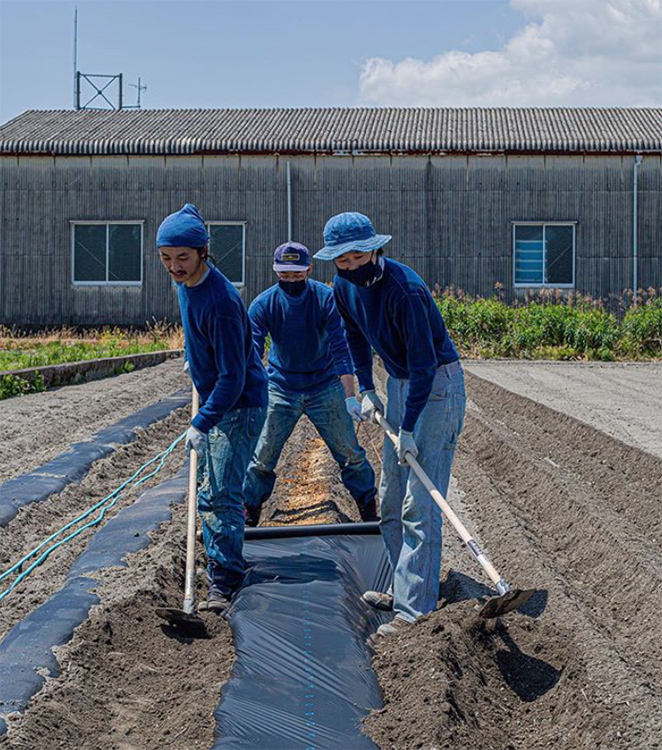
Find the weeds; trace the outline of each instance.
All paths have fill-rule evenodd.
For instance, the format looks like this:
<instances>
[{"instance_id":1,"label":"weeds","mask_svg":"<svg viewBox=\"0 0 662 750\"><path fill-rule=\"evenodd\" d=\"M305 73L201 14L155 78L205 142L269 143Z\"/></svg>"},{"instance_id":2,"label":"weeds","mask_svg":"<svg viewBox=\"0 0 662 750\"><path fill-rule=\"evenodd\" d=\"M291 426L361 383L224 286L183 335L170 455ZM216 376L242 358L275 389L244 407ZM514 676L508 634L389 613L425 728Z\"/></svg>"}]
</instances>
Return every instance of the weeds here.
<instances>
[{"instance_id":1,"label":"weeds","mask_svg":"<svg viewBox=\"0 0 662 750\"><path fill-rule=\"evenodd\" d=\"M0 370L16 370L42 366L129 355L171 349L178 349L183 347L183 333L180 326L172 326L154 321L145 331L129 331L108 327L98 330L79 332L75 329L67 327L62 329L46 331L34 336L18 335L6 328L0 328Z\"/></svg>"},{"instance_id":2,"label":"weeds","mask_svg":"<svg viewBox=\"0 0 662 750\"><path fill-rule=\"evenodd\" d=\"M502 287L497 284L495 296L489 299L471 297L456 289L436 290L436 300L453 339L464 357L511 357L529 359L571 360L578 359L609 361L623 359L662 358L662 290L640 290L634 300L631 293L624 293L620 304L627 304L628 310L620 317L604 309L602 302L586 296L549 289L536 294L528 291L525 298L510 306L502 300Z\"/></svg>"}]
</instances>

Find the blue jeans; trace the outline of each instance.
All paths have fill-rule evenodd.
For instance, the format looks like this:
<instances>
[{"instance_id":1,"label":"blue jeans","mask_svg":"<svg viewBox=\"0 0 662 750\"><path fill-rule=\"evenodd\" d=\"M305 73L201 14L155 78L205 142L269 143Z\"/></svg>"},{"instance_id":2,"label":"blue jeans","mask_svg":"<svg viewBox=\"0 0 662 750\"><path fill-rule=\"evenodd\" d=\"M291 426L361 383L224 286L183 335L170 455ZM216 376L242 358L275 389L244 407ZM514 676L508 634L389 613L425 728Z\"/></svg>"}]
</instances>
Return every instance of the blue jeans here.
<instances>
[{"instance_id":1,"label":"blue jeans","mask_svg":"<svg viewBox=\"0 0 662 750\"><path fill-rule=\"evenodd\" d=\"M394 611L409 622L436 609L438 599L441 562L442 516L440 509L408 466L399 466L392 441L384 439L382 479L380 485L382 535L393 574ZM438 367L430 396L415 425L414 438L419 452L417 460L443 496L447 495L456 443L463 427L466 399L463 371L460 362ZM409 380L388 377L386 418L397 432L404 416Z\"/></svg>"},{"instance_id":2,"label":"blue jeans","mask_svg":"<svg viewBox=\"0 0 662 750\"><path fill-rule=\"evenodd\" d=\"M340 382L336 382L319 392L308 394L283 391L270 383L266 421L253 458L249 466L244 487L245 502L248 508L259 508L271 495L276 479L275 469L284 446L301 416L305 413L314 425L340 467L342 482L361 509L374 500L376 493L374 472L363 450L358 443L352 421L346 409L344 390Z\"/></svg>"},{"instance_id":3,"label":"blue jeans","mask_svg":"<svg viewBox=\"0 0 662 750\"><path fill-rule=\"evenodd\" d=\"M204 459L199 466L197 504L202 523L203 540L208 559L208 570L213 590L228 596L243 580L245 563L243 557L244 523L243 485L247 466L264 424L267 409L261 407L230 410L209 432L209 447Z\"/></svg>"}]
</instances>

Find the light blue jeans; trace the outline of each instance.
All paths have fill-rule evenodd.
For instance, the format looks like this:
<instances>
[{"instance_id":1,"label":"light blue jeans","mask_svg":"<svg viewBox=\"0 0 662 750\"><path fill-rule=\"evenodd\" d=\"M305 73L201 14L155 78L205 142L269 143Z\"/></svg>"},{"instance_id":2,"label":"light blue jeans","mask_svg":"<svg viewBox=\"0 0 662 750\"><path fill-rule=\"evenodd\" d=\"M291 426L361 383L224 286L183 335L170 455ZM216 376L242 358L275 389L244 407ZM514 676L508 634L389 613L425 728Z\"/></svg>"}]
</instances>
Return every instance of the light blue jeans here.
<instances>
[{"instance_id":1,"label":"light blue jeans","mask_svg":"<svg viewBox=\"0 0 662 750\"><path fill-rule=\"evenodd\" d=\"M442 516L440 509L409 467L399 465L393 443L385 438L383 453L383 467L380 488L381 510L381 532L393 573L394 610L397 615L411 622L435 609L438 599L441 562ZM450 480L452 464L457 441L463 427L466 399L463 370L459 362L437 368L430 396L415 425L414 437L419 453L416 459L445 498ZM403 420L409 380L388 377L386 417L396 432Z\"/></svg>"},{"instance_id":2,"label":"light blue jeans","mask_svg":"<svg viewBox=\"0 0 662 750\"><path fill-rule=\"evenodd\" d=\"M270 383L267 416L254 456L250 463L244 487L244 500L248 508L259 508L271 495L276 479L275 469L284 446L301 416L305 413L314 425L340 467L342 481L360 508L365 507L374 500L376 493L374 472L363 449L358 444L353 424L346 408L344 390L339 380L317 393L305 394L284 391Z\"/></svg>"},{"instance_id":3,"label":"light blue jeans","mask_svg":"<svg viewBox=\"0 0 662 750\"><path fill-rule=\"evenodd\" d=\"M247 466L255 448L265 420L266 407L254 408L235 409L229 412L209 431L209 447L204 460L199 462L198 477L198 511L201 518L204 544L208 560L208 569L212 590L228 596L243 580L245 563L243 558L244 522L243 486Z\"/></svg>"}]
</instances>

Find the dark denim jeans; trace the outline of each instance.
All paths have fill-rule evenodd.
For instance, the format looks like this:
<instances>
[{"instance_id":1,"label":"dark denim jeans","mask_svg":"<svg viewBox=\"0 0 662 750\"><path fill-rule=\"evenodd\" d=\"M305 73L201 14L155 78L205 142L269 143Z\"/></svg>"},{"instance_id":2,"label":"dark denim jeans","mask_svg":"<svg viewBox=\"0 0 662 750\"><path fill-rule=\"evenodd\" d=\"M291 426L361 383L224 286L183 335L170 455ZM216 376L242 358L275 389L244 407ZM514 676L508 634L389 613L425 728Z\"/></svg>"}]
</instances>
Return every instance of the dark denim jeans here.
<instances>
[{"instance_id":1,"label":"dark denim jeans","mask_svg":"<svg viewBox=\"0 0 662 750\"><path fill-rule=\"evenodd\" d=\"M442 519L441 511L409 466L399 466L392 441L384 439L382 479L380 485L382 535L393 572L394 611L409 622L434 610L437 606L441 563ZM439 491L446 498L451 474L451 468L458 438L463 428L466 399L463 370L459 362L440 367L436 373L431 394L415 425L414 438L419 452L417 460ZM409 380L388 377L386 415L393 428L398 430L404 415Z\"/></svg>"},{"instance_id":2,"label":"dark denim jeans","mask_svg":"<svg viewBox=\"0 0 662 750\"><path fill-rule=\"evenodd\" d=\"M271 496L276 479L275 469L284 446L301 416L306 414L316 428L340 467L342 481L361 509L373 501L376 493L374 472L363 449L358 443L352 421L346 409L344 389L338 380L330 386L318 392L310 394L283 391L270 383L266 421L253 458L249 466L244 489L246 507L258 508Z\"/></svg>"},{"instance_id":3,"label":"dark denim jeans","mask_svg":"<svg viewBox=\"0 0 662 750\"><path fill-rule=\"evenodd\" d=\"M203 540L208 559L208 570L213 588L226 596L242 582L244 574L243 544L244 538L244 516L243 485L249 460L253 453L264 424L266 413L266 408L246 408L229 411L209 432L209 448L204 460L200 462L198 474L198 510L202 523Z\"/></svg>"}]
</instances>

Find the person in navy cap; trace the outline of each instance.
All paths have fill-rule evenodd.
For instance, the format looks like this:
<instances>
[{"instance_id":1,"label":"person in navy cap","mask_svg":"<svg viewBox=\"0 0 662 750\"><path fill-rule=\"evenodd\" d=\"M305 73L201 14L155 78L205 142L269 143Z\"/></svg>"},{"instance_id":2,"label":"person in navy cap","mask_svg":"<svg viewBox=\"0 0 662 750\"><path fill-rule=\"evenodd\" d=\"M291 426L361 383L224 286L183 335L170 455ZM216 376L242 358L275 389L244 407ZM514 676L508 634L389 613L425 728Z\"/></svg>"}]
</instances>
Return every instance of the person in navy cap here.
<instances>
[{"instance_id":1,"label":"person in navy cap","mask_svg":"<svg viewBox=\"0 0 662 750\"><path fill-rule=\"evenodd\" d=\"M249 465L244 490L248 525L258 525L262 506L272 492L276 479L275 469L285 443L302 415L306 414L315 426L340 467L342 481L356 502L362 521L377 520L375 477L373 470L357 440L352 419L360 420L360 405L356 397L352 364L340 318L335 307L332 290L324 284L311 279L312 263L307 248L299 243L288 242L275 249L273 267L279 282L262 293L250 305L249 311L257 354L262 358L267 334L271 337L267 370L269 378L269 401L266 421L253 458Z\"/></svg>"},{"instance_id":2,"label":"person in navy cap","mask_svg":"<svg viewBox=\"0 0 662 750\"><path fill-rule=\"evenodd\" d=\"M207 557L210 588L208 599L200 604L199 609L220 612L226 608L234 591L241 585L244 575L243 543L244 537L243 485L247 466L264 424L267 402L267 376L253 344L251 325L241 297L229 281L208 259L208 236L204 221L194 205L186 204L181 210L168 216L159 227L156 241L161 262L177 285L185 342L185 354L191 378L200 396L200 408L187 432L187 445L196 451L200 459L198 505Z\"/></svg>"},{"instance_id":3,"label":"person in navy cap","mask_svg":"<svg viewBox=\"0 0 662 750\"><path fill-rule=\"evenodd\" d=\"M381 412L398 432L397 446L385 438L380 496L381 529L393 575L392 586L388 594L372 591L364 592L363 599L379 609L395 610L395 619L377 629L380 636L394 633L437 607L441 559L441 511L404 459L407 452L418 459L421 466L445 497L448 489L454 453L463 424L466 401L463 372L456 349L449 336L442 316L424 281L408 266L384 257L383 248L391 239L390 235L377 235L369 217L357 212L346 212L330 218L324 229L324 246L314 257L335 262L334 296L344 325L361 392L363 417L375 422L375 412ZM386 409L377 394L372 372L373 349L381 358L388 374Z\"/></svg>"}]
</instances>

